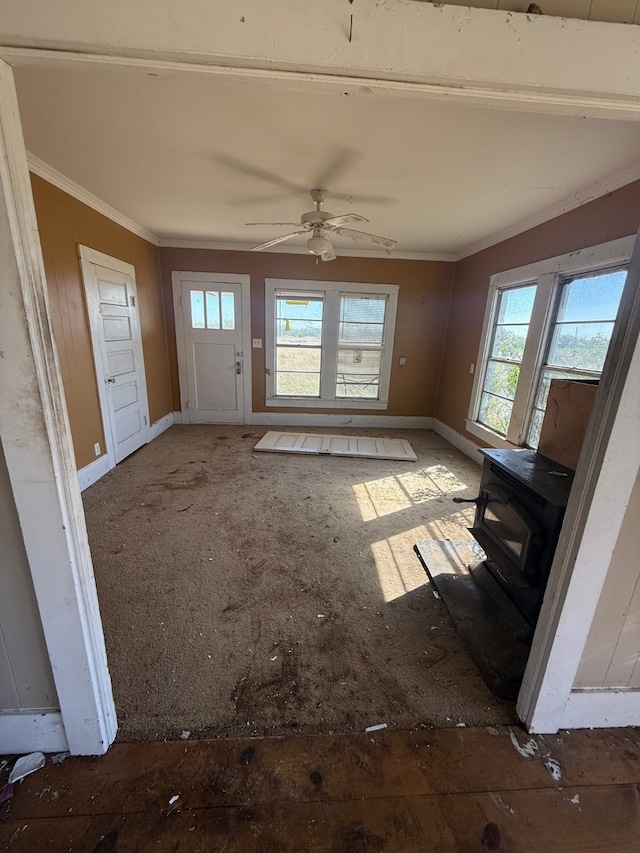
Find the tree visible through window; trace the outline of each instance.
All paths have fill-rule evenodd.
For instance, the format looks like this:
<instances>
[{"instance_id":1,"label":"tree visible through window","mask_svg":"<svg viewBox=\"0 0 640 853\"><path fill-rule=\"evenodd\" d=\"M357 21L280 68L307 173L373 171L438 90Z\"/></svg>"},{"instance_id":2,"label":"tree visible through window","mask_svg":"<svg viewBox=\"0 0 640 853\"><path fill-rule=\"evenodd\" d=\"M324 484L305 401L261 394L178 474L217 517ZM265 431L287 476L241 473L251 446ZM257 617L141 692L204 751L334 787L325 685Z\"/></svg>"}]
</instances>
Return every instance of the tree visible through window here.
<instances>
[{"instance_id":1,"label":"tree visible through window","mask_svg":"<svg viewBox=\"0 0 640 853\"><path fill-rule=\"evenodd\" d=\"M537 448L552 378L598 381L605 362L627 274L626 269L634 238L622 238L612 242L494 275L491 281L486 315L467 427L470 432L497 446L522 445Z\"/></svg>"},{"instance_id":2,"label":"tree visible through window","mask_svg":"<svg viewBox=\"0 0 640 853\"><path fill-rule=\"evenodd\" d=\"M499 301L490 352L486 366L478 420L490 428L503 435L507 434L527 338L536 289L534 285L503 290L499 296Z\"/></svg>"}]
</instances>

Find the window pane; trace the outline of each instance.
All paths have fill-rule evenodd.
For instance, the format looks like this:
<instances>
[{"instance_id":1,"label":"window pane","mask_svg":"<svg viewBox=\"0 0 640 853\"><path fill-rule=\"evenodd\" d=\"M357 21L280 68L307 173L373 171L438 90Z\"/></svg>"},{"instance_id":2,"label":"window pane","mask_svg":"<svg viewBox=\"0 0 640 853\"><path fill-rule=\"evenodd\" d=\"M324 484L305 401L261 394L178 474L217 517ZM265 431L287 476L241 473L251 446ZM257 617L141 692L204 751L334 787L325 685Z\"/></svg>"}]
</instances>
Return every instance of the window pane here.
<instances>
[{"instance_id":1,"label":"window pane","mask_svg":"<svg viewBox=\"0 0 640 853\"><path fill-rule=\"evenodd\" d=\"M322 341L322 331L323 303L322 299L305 299L297 300L290 297L276 297L276 335L278 344L286 344L290 346L319 346Z\"/></svg>"},{"instance_id":2,"label":"window pane","mask_svg":"<svg viewBox=\"0 0 640 853\"><path fill-rule=\"evenodd\" d=\"M484 392L481 399L479 421L490 428L503 435L506 435L511 417L512 406L512 402L493 395L486 392Z\"/></svg>"},{"instance_id":3,"label":"window pane","mask_svg":"<svg viewBox=\"0 0 640 853\"><path fill-rule=\"evenodd\" d=\"M192 328L197 329L205 329L204 299L204 295L202 291L198 291L190 290L191 312L191 316Z\"/></svg>"},{"instance_id":4,"label":"window pane","mask_svg":"<svg viewBox=\"0 0 640 853\"><path fill-rule=\"evenodd\" d=\"M222 329L227 330L235 330L235 296L233 292L222 292L221 297Z\"/></svg>"},{"instance_id":5,"label":"window pane","mask_svg":"<svg viewBox=\"0 0 640 853\"><path fill-rule=\"evenodd\" d=\"M539 383L528 433L526 443L530 447L534 449L538 447L541 429L546 409L547 401L550 388L550 381L553 379L567 379L571 380L592 378L597 379L599 374L595 373L590 376L564 372L556 369L544 368L541 374Z\"/></svg>"},{"instance_id":6,"label":"window pane","mask_svg":"<svg viewBox=\"0 0 640 853\"><path fill-rule=\"evenodd\" d=\"M340 306L339 343L355 343L375 345L382 345L383 337L386 302L386 298L342 296Z\"/></svg>"},{"instance_id":7,"label":"window pane","mask_svg":"<svg viewBox=\"0 0 640 853\"><path fill-rule=\"evenodd\" d=\"M220 313L219 296L218 292L212 291L206 291L206 305L207 329L220 329Z\"/></svg>"},{"instance_id":8,"label":"window pane","mask_svg":"<svg viewBox=\"0 0 640 853\"><path fill-rule=\"evenodd\" d=\"M491 355L495 357L517 361L522 360L528 332L528 325L508 325L506 326L497 326L495 332Z\"/></svg>"},{"instance_id":9,"label":"window pane","mask_svg":"<svg viewBox=\"0 0 640 853\"><path fill-rule=\"evenodd\" d=\"M626 278L626 270L619 270L586 277L576 278L563 285L562 295L557 315L558 322L612 320L616 317L619 303Z\"/></svg>"},{"instance_id":10,"label":"window pane","mask_svg":"<svg viewBox=\"0 0 640 853\"><path fill-rule=\"evenodd\" d=\"M499 306L497 320L497 324L529 324L536 291L536 285L529 286L514 288L502 291Z\"/></svg>"},{"instance_id":11,"label":"window pane","mask_svg":"<svg viewBox=\"0 0 640 853\"><path fill-rule=\"evenodd\" d=\"M598 379L603 368L611 337L622 291L626 280L626 270L615 270L563 280L546 360L541 373L526 444L534 448L538 446L541 426L547 403L550 381L555 378L574 379ZM573 372L567 372L561 368L570 368Z\"/></svg>"},{"instance_id":12,"label":"window pane","mask_svg":"<svg viewBox=\"0 0 640 853\"><path fill-rule=\"evenodd\" d=\"M352 349L341 349L338 354L336 393L336 397L353 397L378 398L379 394L380 371L381 367L381 351L364 351Z\"/></svg>"},{"instance_id":13,"label":"window pane","mask_svg":"<svg viewBox=\"0 0 640 853\"><path fill-rule=\"evenodd\" d=\"M276 354L276 395L295 396L319 397L320 383L321 349L305 347L277 347Z\"/></svg>"},{"instance_id":14,"label":"window pane","mask_svg":"<svg viewBox=\"0 0 640 853\"><path fill-rule=\"evenodd\" d=\"M534 449L538 447L544 414L544 412L539 409L534 409L530 425L528 441L527 442L528 446Z\"/></svg>"},{"instance_id":15,"label":"window pane","mask_svg":"<svg viewBox=\"0 0 640 853\"><path fill-rule=\"evenodd\" d=\"M556 325L552 337L548 359L548 364L601 372L603 367L613 329L613 322L607 323L589 322L591 323L564 323Z\"/></svg>"},{"instance_id":16,"label":"window pane","mask_svg":"<svg viewBox=\"0 0 640 853\"><path fill-rule=\"evenodd\" d=\"M520 369L519 364L512 364L489 361L485 378L484 390L513 401L515 395Z\"/></svg>"},{"instance_id":17,"label":"window pane","mask_svg":"<svg viewBox=\"0 0 640 853\"><path fill-rule=\"evenodd\" d=\"M278 346L276 356L276 367L277 371L283 371L320 372L321 360L321 349L290 347L282 347Z\"/></svg>"},{"instance_id":18,"label":"window pane","mask_svg":"<svg viewBox=\"0 0 640 853\"><path fill-rule=\"evenodd\" d=\"M276 376L276 395L283 396L319 397L320 391L320 374L316 373L304 373L278 372Z\"/></svg>"}]
</instances>

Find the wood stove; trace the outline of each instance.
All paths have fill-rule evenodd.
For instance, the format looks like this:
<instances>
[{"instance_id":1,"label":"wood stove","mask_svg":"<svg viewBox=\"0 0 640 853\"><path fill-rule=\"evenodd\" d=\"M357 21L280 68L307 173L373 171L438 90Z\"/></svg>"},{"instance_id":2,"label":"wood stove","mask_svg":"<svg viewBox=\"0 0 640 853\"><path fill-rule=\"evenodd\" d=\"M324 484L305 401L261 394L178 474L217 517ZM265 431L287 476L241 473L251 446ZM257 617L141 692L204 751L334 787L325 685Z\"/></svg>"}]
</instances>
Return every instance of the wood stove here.
<instances>
[{"instance_id":1,"label":"wood stove","mask_svg":"<svg viewBox=\"0 0 640 853\"><path fill-rule=\"evenodd\" d=\"M476 506L475 517L470 532L475 539L461 542L424 540L415 544L416 553L446 605L460 634L487 684L493 692L504 698L515 699L518 694L562 525L574 472L530 449L509 450L480 450L484 457L479 494L475 499L452 498L457 503L473 502Z\"/></svg>"},{"instance_id":2,"label":"wood stove","mask_svg":"<svg viewBox=\"0 0 640 853\"><path fill-rule=\"evenodd\" d=\"M486 567L498 584L529 623L535 627L547 583L573 480L573 471L533 451L534 450L481 450L484 460L474 522L470 531L487 555Z\"/></svg>"}]
</instances>

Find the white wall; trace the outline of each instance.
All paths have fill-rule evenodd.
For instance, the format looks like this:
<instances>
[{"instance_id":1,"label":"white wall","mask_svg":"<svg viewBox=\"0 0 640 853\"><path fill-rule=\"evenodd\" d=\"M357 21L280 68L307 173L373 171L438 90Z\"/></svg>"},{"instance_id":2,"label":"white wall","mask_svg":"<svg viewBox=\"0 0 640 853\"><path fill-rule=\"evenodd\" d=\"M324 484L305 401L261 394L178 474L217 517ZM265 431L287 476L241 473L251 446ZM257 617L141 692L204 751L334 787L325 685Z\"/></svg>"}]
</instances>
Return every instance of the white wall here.
<instances>
[{"instance_id":1,"label":"white wall","mask_svg":"<svg viewBox=\"0 0 640 853\"><path fill-rule=\"evenodd\" d=\"M612 557L601 596L594 617L574 683L574 689L605 688L640 688L640 476L639 472Z\"/></svg>"}]
</instances>

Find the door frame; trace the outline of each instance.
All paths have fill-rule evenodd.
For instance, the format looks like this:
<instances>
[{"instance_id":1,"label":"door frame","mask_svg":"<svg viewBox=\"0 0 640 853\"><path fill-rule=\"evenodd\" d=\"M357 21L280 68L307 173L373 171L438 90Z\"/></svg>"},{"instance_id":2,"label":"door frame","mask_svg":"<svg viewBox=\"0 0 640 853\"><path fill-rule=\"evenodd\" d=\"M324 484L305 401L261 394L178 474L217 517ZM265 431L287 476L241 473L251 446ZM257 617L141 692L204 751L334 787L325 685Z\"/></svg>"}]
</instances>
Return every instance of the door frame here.
<instances>
[{"instance_id":1,"label":"door frame","mask_svg":"<svg viewBox=\"0 0 640 853\"><path fill-rule=\"evenodd\" d=\"M136 309L135 318L136 346L142 369L140 389L144 396L144 415L146 419L145 435L147 443L151 438L149 407L141 329L139 319L139 306L134 265L78 243L78 253L84 285L97 389L98 393L108 470L116 467L115 439L112 432L106 383L107 364L103 345L104 341L100 321L98 294L95 285L95 278L89 268L91 264L97 264L130 276Z\"/></svg>"},{"instance_id":2,"label":"door frame","mask_svg":"<svg viewBox=\"0 0 640 853\"><path fill-rule=\"evenodd\" d=\"M188 381L186 363L187 354L184 327L185 315L181 299L182 280L187 277L193 281L218 284L228 282L241 285L241 303L243 362L243 417L240 423L250 423L253 410L252 403L252 369L251 304L250 279L249 274L204 272L194 272L183 270L171 272L179 381L180 400L182 423L191 424L190 411L187 406L188 400Z\"/></svg>"},{"instance_id":3,"label":"door frame","mask_svg":"<svg viewBox=\"0 0 640 853\"><path fill-rule=\"evenodd\" d=\"M60 713L0 714L0 736L6 737L13 751L49 751L68 748L73 754L103 755L116 736L117 723L96 588L62 382L50 317L45 273L12 69L0 58L0 238L4 251L0 253L1 285L0 337L5 341L0 376L0 435L58 697Z\"/></svg>"}]
</instances>

